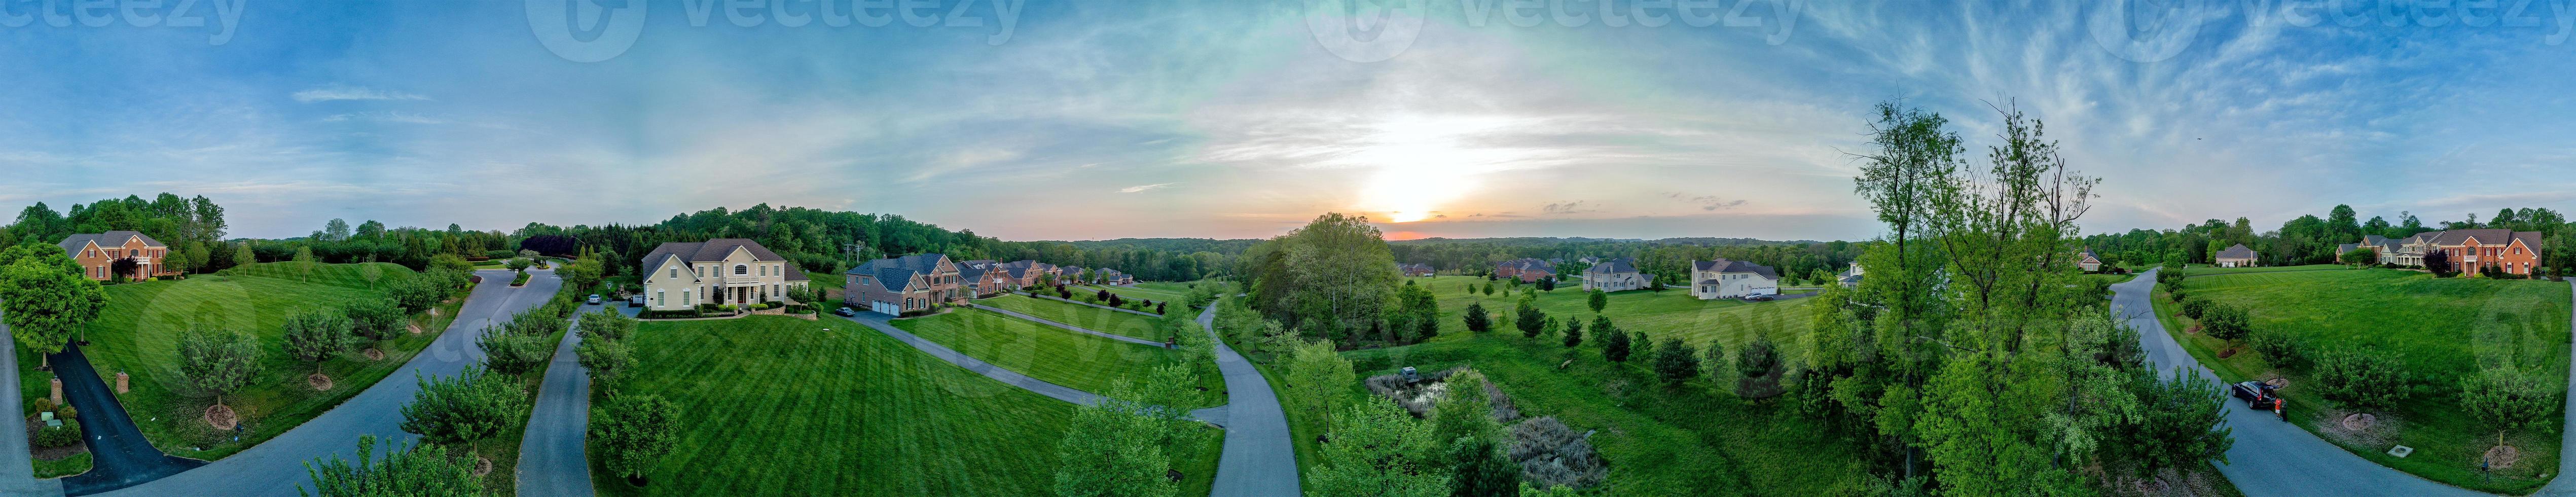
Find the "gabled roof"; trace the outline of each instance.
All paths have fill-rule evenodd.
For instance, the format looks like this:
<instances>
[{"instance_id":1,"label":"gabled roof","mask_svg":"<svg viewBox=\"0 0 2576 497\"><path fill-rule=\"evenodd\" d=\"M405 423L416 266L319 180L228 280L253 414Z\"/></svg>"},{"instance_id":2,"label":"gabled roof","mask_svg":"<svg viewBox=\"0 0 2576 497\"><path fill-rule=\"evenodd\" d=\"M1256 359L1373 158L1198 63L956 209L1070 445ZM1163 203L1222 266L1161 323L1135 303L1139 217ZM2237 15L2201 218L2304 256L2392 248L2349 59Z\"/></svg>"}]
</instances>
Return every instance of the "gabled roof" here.
<instances>
[{"instance_id":1,"label":"gabled roof","mask_svg":"<svg viewBox=\"0 0 2576 497\"><path fill-rule=\"evenodd\" d=\"M685 262L720 262L739 249L749 252L755 262L783 262L787 260L752 240L746 239L712 239L704 242L670 242L659 245L642 259L648 267L659 264L664 256L678 256Z\"/></svg>"},{"instance_id":2,"label":"gabled roof","mask_svg":"<svg viewBox=\"0 0 2576 497\"><path fill-rule=\"evenodd\" d=\"M2223 250L2216 254L2215 258L2252 259L2258 257L2257 253L2251 249L2240 243Z\"/></svg>"},{"instance_id":3,"label":"gabled roof","mask_svg":"<svg viewBox=\"0 0 2576 497\"><path fill-rule=\"evenodd\" d=\"M122 247L128 240L139 239L148 247L165 247L167 246L143 233L132 231L108 231L100 234L74 234L69 236L57 245L68 252L76 251L93 242L103 247Z\"/></svg>"},{"instance_id":4,"label":"gabled roof","mask_svg":"<svg viewBox=\"0 0 2576 497\"><path fill-rule=\"evenodd\" d=\"M2475 239L2480 245L2506 245L2518 240L2530 248L2541 249L2543 236L2541 232L2533 231L2514 231L2503 229L2459 229L2425 234L2431 237L2431 244L2438 246L2454 246L2465 245L2468 240Z\"/></svg>"},{"instance_id":5,"label":"gabled roof","mask_svg":"<svg viewBox=\"0 0 2576 497\"><path fill-rule=\"evenodd\" d=\"M1710 261L1692 261L1693 271L1711 271L1721 273L1755 273L1767 279L1778 280L1774 269L1770 267L1743 261L1736 261L1725 259L1717 259Z\"/></svg>"},{"instance_id":6,"label":"gabled roof","mask_svg":"<svg viewBox=\"0 0 2576 497\"><path fill-rule=\"evenodd\" d=\"M2389 238L2379 235L2365 235L2361 244L2374 247L2387 245L2391 241Z\"/></svg>"},{"instance_id":7,"label":"gabled roof","mask_svg":"<svg viewBox=\"0 0 2576 497\"><path fill-rule=\"evenodd\" d=\"M936 270L940 262L947 260L944 254L914 254L895 258L871 260L847 271L843 274L865 275L874 277L882 287L895 292L905 292L915 276L931 273Z\"/></svg>"},{"instance_id":8,"label":"gabled roof","mask_svg":"<svg viewBox=\"0 0 2576 497\"><path fill-rule=\"evenodd\" d=\"M2346 243L2344 244L2339 244L2336 253L2338 255L2351 252L2359 248L2360 244Z\"/></svg>"},{"instance_id":9,"label":"gabled roof","mask_svg":"<svg viewBox=\"0 0 2576 497\"><path fill-rule=\"evenodd\" d=\"M2078 253L2080 262L2099 263L2101 262L2097 256L2087 248Z\"/></svg>"},{"instance_id":10,"label":"gabled roof","mask_svg":"<svg viewBox=\"0 0 2576 497\"><path fill-rule=\"evenodd\" d=\"M1599 261L1585 271L1591 273L1621 273L1638 272L1633 258L1619 258Z\"/></svg>"}]
</instances>

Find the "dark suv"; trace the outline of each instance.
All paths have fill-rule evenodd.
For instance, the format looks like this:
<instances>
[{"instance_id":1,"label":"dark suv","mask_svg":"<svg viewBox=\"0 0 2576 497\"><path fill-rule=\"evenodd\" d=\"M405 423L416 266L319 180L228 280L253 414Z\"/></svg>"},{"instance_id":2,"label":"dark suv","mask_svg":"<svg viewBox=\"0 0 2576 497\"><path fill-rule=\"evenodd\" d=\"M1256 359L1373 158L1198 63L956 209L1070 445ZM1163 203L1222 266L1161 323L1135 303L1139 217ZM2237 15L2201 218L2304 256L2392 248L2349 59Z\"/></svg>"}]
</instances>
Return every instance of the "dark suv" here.
<instances>
[{"instance_id":1,"label":"dark suv","mask_svg":"<svg viewBox=\"0 0 2576 497\"><path fill-rule=\"evenodd\" d=\"M2273 392L2279 388L2259 381L2245 381L2230 386L2230 394L2237 398L2244 400L2250 408L2269 410L2273 408L2275 403L2279 401L2277 396Z\"/></svg>"}]
</instances>

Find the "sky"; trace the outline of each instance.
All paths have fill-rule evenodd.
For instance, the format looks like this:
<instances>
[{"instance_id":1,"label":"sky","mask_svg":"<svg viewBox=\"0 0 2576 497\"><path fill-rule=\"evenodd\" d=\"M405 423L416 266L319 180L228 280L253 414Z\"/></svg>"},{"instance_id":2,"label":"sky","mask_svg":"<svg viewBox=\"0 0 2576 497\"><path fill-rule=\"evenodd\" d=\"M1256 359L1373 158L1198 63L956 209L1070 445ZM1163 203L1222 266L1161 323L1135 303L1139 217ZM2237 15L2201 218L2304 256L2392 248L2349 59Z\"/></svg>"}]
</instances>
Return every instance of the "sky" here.
<instances>
[{"instance_id":1,"label":"sky","mask_svg":"<svg viewBox=\"0 0 2576 497\"><path fill-rule=\"evenodd\" d=\"M2430 222L2517 206L2576 210L2575 112L2576 2L2542 0L2436 6L2396 2L1924 2L1492 0L1108 1L923 0L904 13L890 0L573 1L190 1L114 10L38 0L0 2L0 209L170 192L224 203L236 237L300 237L335 217L407 226L511 229L527 224L652 223L682 212L766 204L892 214L1010 240L1274 236L1327 211L1366 214L1394 238L1528 236L1867 239L1883 233L1851 186L1872 104L1894 99L1948 116L1980 168L2003 106L2040 119L2073 168L2103 179L2084 231L2172 228L2210 218L2250 217L2260 228L2349 203L2366 217L2412 212Z\"/></svg>"}]
</instances>

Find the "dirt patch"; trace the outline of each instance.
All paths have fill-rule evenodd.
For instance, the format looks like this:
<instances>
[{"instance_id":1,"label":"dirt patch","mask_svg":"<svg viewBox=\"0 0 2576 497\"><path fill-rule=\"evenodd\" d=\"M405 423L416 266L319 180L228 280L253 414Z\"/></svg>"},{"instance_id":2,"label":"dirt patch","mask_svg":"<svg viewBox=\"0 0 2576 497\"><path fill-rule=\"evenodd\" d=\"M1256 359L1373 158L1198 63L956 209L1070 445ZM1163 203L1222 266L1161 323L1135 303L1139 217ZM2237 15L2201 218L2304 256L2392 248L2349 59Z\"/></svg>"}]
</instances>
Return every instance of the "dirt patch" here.
<instances>
[{"instance_id":1,"label":"dirt patch","mask_svg":"<svg viewBox=\"0 0 2576 497\"><path fill-rule=\"evenodd\" d=\"M2286 378L2280 377L2276 377L2264 381L2265 384L2275 387L2286 387L2289 382Z\"/></svg>"},{"instance_id":2,"label":"dirt patch","mask_svg":"<svg viewBox=\"0 0 2576 497\"><path fill-rule=\"evenodd\" d=\"M2201 330L2201 326L2197 324L2187 326L2185 333L2188 334L2199 334Z\"/></svg>"},{"instance_id":3,"label":"dirt patch","mask_svg":"<svg viewBox=\"0 0 2576 497\"><path fill-rule=\"evenodd\" d=\"M386 355L382 350L375 348L369 348L362 351L362 356L363 356L372 361L378 361L386 359Z\"/></svg>"},{"instance_id":4,"label":"dirt patch","mask_svg":"<svg viewBox=\"0 0 2576 497\"><path fill-rule=\"evenodd\" d=\"M425 332L423 328L417 323L412 323L408 325L408 332L412 334L421 334Z\"/></svg>"},{"instance_id":5,"label":"dirt patch","mask_svg":"<svg viewBox=\"0 0 2576 497\"><path fill-rule=\"evenodd\" d=\"M2484 454L2484 459L2489 465L2489 470L2500 470L2510 468L2518 459L2518 449L2510 445L2500 445L2487 450Z\"/></svg>"},{"instance_id":6,"label":"dirt patch","mask_svg":"<svg viewBox=\"0 0 2576 497\"><path fill-rule=\"evenodd\" d=\"M2346 430L2357 432L2365 432L2377 425L2377 421L2374 415L2366 413L2355 413L2344 417L2340 423Z\"/></svg>"},{"instance_id":7,"label":"dirt patch","mask_svg":"<svg viewBox=\"0 0 2576 497\"><path fill-rule=\"evenodd\" d=\"M473 472L474 476L480 477L490 474L494 469L493 463L490 459L476 454Z\"/></svg>"},{"instance_id":8,"label":"dirt patch","mask_svg":"<svg viewBox=\"0 0 2576 497\"><path fill-rule=\"evenodd\" d=\"M207 408L202 418L211 427L221 430L232 430L239 424L239 418L235 411L229 406L218 404Z\"/></svg>"},{"instance_id":9,"label":"dirt patch","mask_svg":"<svg viewBox=\"0 0 2576 497\"><path fill-rule=\"evenodd\" d=\"M334 381L326 375L319 373L314 373L307 377L308 383L315 391L329 391L334 385Z\"/></svg>"},{"instance_id":10,"label":"dirt patch","mask_svg":"<svg viewBox=\"0 0 2576 497\"><path fill-rule=\"evenodd\" d=\"M2217 355L2218 358L2223 359L2229 358L2239 353L2240 349L2234 348L2229 348L2219 352Z\"/></svg>"}]
</instances>

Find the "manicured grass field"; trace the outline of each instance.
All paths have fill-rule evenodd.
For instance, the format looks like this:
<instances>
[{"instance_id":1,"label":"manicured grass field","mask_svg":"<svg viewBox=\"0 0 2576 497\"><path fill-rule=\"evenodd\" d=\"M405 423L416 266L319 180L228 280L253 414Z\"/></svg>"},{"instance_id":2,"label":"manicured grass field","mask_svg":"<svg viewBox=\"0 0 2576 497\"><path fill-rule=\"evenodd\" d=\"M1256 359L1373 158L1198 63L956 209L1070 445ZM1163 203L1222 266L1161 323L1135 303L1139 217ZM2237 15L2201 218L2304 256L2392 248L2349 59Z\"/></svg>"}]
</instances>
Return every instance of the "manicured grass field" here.
<instances>
[{"instance_id":1,"label":"manicured grass field","mask_svg":"<svg viewBox=\"0 0 2576 497\"><path fill-rule=\"evenodd\" d=\"M233 276L201 275L184 280L109 286L110 305L87 327L85 352L111 387L118 371L130 373L132 390L120 398L139 427L155 446L173 455L210 460L223 458L305 422L379 381L433 341L445 320L419 320L428 333L406 335L382 344L387 358L373 362L353 353L320 364L320 371L334 379L332 390L315 392L304 379L316 366L292 359L283 349L281 324L291 314L335 308L360 298L376 298L395 279L407 277L412 271L394 264L313 265L310 272L294 263L258 264ZM238 442L199 420L212 397L189 386L178 373L177 342L191 322L250 333L262 349L263 374L250 385L223 397L241 415L247 430ZM442 308L442 316L453 316L453 305ZM44 384L28 393L44 395Z\"/></svg>"},{"instance_id":2,"label":"manicured grass field","mask_svg":"<svg viewBox=\"0 0 2576 497\"><path fill-rule=\"evenodd\" d=\"M2304 373L2289 373L2289 414L2295 423L2374 462L2468 489L2505 493L2528 493L2545 483L2542 476L2554 476L2560 457L2561 422L2543 421L2506 437L2520 452L2520 461L2489 476L2479 473L2480 454L2495 443L2495 432L2455 407L2459 381L2492 364L2533 369L2552 388L2563 392L2569 364L2570 285L2544 281L2433 278L2427 273L2384 269L2342 270L2341 266L2307 266L2298 268L2253 268L2185 279L2185 294L2247 307L2257 330L2283 330L2304 338L2310 346L2345 344L2401 353L2416 388L2407 402L2392 412L2375 413L2398 430L2384 438L2354 437L2335 423L2343 413L2302 385L2310 383ZM2191 320L2178 315L2179 306L2157 292L2155 306L2162 323L2197 359L2231 382L2284 375L2248 349L2223 360L2215 356L2227 343L2185 331ZM2384 454L2395 443L2418 449L2408 458L2397 458Z\"/></svg>"},{"instance_id":3,"label":"manicured grass field","mask_svg":"<svg viewBox=\"0 0 2576 497\"><path fill-rule=\"evenodd\" d=\"M1202 284L1206 282L1140 282L1132 286L1136 288L1161 292L1170 294L1185 295L1193 289L1192 284Z\"/></svg>"},{"instance_id":4,"label":"manicured grass field","mask_svg":"<svg viewBox=\"0 0 2576 497\"><path fill-rule=\"evenodd\" d=\"M1051 300L1040 299L1018 295L1005 295L1000 297L975 300L976 304L1004 309L1096 331L1155 341L1164 341L1170 336L1172 329L1159 318Z\"/></svg>"},{"instance_id":5,"label":"manicured grass field","mask_svg":"<svg viewBox=\"0 0 2576 497\"><path fill-rule=\"evenodd\" d=\"M1801 299L1767 302L1746 302L1738 300L1698 300L1679 288L1656 292L1641 290L1609 293L1604 313L1622 330L1643 331L1656 340L1678 336L1698 347L1712 341L1724 343L1730 351L1748 342L1758 333L1768 333L1775 344L1796 344L1811 332L1810 300ZM1467 294L1467 287L1487 284L1483 278L1471 276L1442 276L1412 279L1430 287L1442 311L1441 332L1444 338L1469 333L1462 322L1463 311L1472 303L1481 303L1489 313L1495 313L1496 333L1519 334L1507 316L1518 300L1518 294L1506 294L1499 287L1494 295ZM1582 319L1588 328L1593 315L1584 292L1570 285L1538 292L1537 307L1548 316ZM1803 357L1803 347L1783 347L1783 361Z\"/></svg>"},{"instance_id":6,"label":"manicured grass field","mask_svg":"<svg viewBox=\"0 0 2576 497\"><path fill-rule=\"evenodd\" d=\"M2355 270L2350 266L2335 264L2321 264L2319 265L2286 266L2228 267L2204 266L2197 265L2186 267L2183 272L2188 276L2195 276L2252 273L2287 272L2333 270Z\"/></svg>"},{"instance_id":7,"label":"manicured grass field","mask_svg":"<svg viewBox=\"0 0 2576 497\"><path fill-rule=\"evenodd\" d=\"M1158 302L1182 299L1186 297L1186 292L1175 293L1142 288L1111 286L1099 286L1095 285L1087 287L1091 292L1096 292L1100 289L1106 289L1113 293L1132 299L1143 299Z\"/></svg>"},{"instance_id":8,"label":"manicured grass field","mask_svg":"<svg viewBox=\"0 0 2576 497\"><path fill-rule=\"evenodd\" d=\"M1179 362L1181 354L1177 351L1093 336L994 313L970 310L958 310L939 315L893 321L897 327L965 354L1030 377L1089 392L1104 393L1120 378L1142 378L1152 367ZM1210 392L1196 408L1222 404L1222 378L1211 369L1198 383Z\"/></svg>"},{"instance_id":9,"label":"manicured grass field","mask_svg":"<svg viewBox=\"0 0 2576 497\"><path fill-rule=\"evenodd\" d=\"M658 394L680 406L683 418L677 448L651 475L650 486L638 489L595 465L592 476L601 495L1049 495L1060 443L1075 406L997 382L926 355L881 333L845 322L756 316L738 320L644 323L633 338L639 365L620 389ZM1219 442L1212 436L1186 451L1184 494L1205 495L1213 476Z\"/></svg>"}]
</instances>

